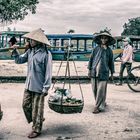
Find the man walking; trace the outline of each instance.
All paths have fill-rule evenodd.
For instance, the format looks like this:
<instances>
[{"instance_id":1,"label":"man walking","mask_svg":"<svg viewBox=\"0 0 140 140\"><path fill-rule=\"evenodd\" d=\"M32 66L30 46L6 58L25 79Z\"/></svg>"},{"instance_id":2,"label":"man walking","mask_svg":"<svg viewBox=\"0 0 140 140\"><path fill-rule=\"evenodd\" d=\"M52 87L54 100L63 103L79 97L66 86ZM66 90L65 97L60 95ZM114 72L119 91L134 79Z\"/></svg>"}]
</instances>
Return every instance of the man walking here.
<instances>
[{"instance_id":1,"label":"man walking","mask_svg":"<svg viewBox=\"0 0 140 140\"><path fill-rule=\"evenodd\" d=\"M92 88L95 99L95 106L93 110L93 113L98 113L105 110L106 103L105 102L106 100L107 84L109 77L109 69L111 72L111 77L113 78L114 69L114 65L113 54L111 48L109 48L109 45L111 45L115 44L115 40L107 30L105 30L95 35L94 42L99 45L94 49L93 49L88 65L89 72L88 75L91 79Z\"/></svg>"},{"instance_id":2,"label":"man walking","mask_svg":"<svg viewBox=\"0 0 140 140\"><path fill-rule=\"evenodd\" d=\"M41 29L37 29L37 30L31 32L24 35L23 37L24 37L30 40L31 48L28 49L24 54L20 55L17 49L13 45L14 51L13 49L12 56L14 57L15 61L17 64L21 64L27 62L28 66L28 70L27 74L26 83L23 101L23 109L25 114L26 120L27 118L28 123L33 122L32 129L31 133L28 136L28 138L34 138L40 135L41 134L42 126L44 119L43 115L44 111L44 98L48 93L48 91L51 85L52 73L52 58L51 53L47 50L46 45L50 46L50 44L47 38Z\"/></svg>"}]
</instances>

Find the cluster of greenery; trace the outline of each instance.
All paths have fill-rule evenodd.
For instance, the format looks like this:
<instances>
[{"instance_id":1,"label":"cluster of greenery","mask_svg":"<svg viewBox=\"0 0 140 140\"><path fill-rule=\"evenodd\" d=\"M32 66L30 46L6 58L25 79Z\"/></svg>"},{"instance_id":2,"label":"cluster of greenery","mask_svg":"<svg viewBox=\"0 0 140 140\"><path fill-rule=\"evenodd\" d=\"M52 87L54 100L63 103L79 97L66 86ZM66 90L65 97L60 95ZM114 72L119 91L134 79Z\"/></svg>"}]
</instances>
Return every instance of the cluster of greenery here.
<instances>
[{"instance_id":1,"label":"cluster of greenery","mask_svg":"<svg viewBox=\"0 0 140 140\"><path fill-rule=\"evenodd\" d=\"M19 20L23 20L28 13L28 12L32 12L30 13L35 14L36 10L36 4L40 3L39 2L38 0L0 0L0 24L4 24L11 23L14 21Z\"/></svg>"},{"instance_id":2,"label":"cluster of greenery","mask_svg":"<svg viewBox=\"0 0 140 140\"><path fill-rule=\"evenodd\" d=\"M138 17L134 18L128 19L128 23L125 23L123 26L124 29L121 35L138 35L136 36L140 35L140 17Z\"/></svg>"}]
</instances>

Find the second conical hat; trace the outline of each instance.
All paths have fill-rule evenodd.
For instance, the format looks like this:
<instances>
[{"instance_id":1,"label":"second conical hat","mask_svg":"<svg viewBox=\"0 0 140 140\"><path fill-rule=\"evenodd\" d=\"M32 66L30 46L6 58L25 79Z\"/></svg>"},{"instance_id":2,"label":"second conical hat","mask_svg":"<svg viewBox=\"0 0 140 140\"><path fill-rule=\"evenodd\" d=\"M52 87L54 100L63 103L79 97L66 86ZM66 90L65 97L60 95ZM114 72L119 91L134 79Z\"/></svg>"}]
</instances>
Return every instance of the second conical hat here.
<instances>
[{"instance_id":1,"label":"second conical hat","mask_svg":"<svg viewBox=\"0 0 140 140\"><path fill-rule=\"evenodd\" d=\"M96 33L96 34L93 40L94 40L95 43L100 44L101 44L101 36L107 36L109 38L108 45L112 45L116 43L116 42L115 38L113 38L109 31L103 30L105 31L100 31L100 33Z\"/></svg>"},{"instance_id":2,"label":"second conical hat","mask_svg":"<svg viewBox=\"0 0 140 140\"><path fill-rule=\"evenodd\" d=\"M40 29L35 30L24 35L23 36L23 37L31 39L42 43L46 44L50 46L50 42L48 40L46 36L42 30L43 29L38 28Z\"/></svg>"}]
</instances>

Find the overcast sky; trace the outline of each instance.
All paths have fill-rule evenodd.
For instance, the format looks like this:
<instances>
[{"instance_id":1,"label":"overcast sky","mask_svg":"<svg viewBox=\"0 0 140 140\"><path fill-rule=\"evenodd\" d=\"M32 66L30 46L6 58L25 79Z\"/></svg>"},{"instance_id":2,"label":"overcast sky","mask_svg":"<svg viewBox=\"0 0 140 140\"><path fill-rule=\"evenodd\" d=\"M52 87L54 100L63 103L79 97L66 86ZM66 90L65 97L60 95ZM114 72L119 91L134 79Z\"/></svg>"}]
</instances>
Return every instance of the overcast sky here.
<instances>
[{"instance_id":1,"label":"overcast sky","mask_svg":"<svg viewBox=\"0 0 140 140\"><path fill-rule=\"evenodd\" d=\"M19 21L15 24L12 25L11 28L15 27L17 30L21 30L30 31L40 27L45 30L46 33L65 33L70 29L74 29L76 33L92 33L97 32L101 29L103 29L106 27L110 28L113 35L120 35L123 29L123 24L128 21L129 18L137 17L140 16L140 0L40 0L40 2L37 6L37 13L34 15L31 14L26 17L24 21ZM7 30L7 27L3 28Z\"/></svg>"}]
</instances>

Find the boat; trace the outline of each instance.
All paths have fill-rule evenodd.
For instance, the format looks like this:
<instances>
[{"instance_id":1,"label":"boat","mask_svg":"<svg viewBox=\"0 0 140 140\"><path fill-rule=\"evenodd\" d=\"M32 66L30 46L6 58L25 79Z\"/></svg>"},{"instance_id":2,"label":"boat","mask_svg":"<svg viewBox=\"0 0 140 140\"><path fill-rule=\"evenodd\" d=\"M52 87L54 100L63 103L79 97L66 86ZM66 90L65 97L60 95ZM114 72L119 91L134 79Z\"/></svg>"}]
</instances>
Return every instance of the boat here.
<instances>
[{"instance_id":1,"label":"boat","mask_svg":"<svg viewBox=\"0 0 140 140\"><path fill-rule=\"evenodd\" d=\"M93 42L94 35L92 34L72 34L68 33L66 34L48 34L46 35L52 47L47 48L51 51L53 60L58 60L58 61L62 60L66 60L66 56L65 54L67 53L66 48L67 46L71 46L70 48L71 50L70 51L72 55L70 56L70 60L81 61L88 61L93 48L94 48L98 45ZM5 31L0 33L0 59L14 59L12 58L11 57L11 51L8 50L10 49L8 43L8 42L12 36L15 36L17 40L17 45L19 45L19 49L20 53L24 53L25 51L25 47L23 47L25 43L25 39L21 36L28 32L18 31L13 31L7 32L9 31ZM116 43L117 44L110 46L113 51L114 60L118 58L123 51L122 38L126 37L124 36L116 36L115 39L116 39ZM135 53L140 51L140 36L130 36L131 39L134 47L135 52L134 55L137 55L133 58L139 59L139 53Z\"/></svg>"}]
</instances>

